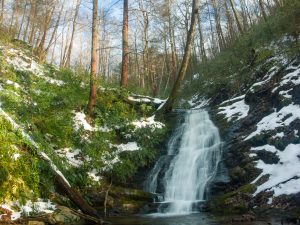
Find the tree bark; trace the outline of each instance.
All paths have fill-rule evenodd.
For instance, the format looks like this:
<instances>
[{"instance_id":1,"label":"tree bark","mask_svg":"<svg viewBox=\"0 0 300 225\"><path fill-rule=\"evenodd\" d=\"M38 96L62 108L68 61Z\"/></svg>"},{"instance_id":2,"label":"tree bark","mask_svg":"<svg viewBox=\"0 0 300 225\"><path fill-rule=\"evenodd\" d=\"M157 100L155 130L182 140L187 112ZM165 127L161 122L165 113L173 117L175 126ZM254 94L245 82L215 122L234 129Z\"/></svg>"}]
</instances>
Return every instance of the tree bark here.
<instances>
[{"instance_id":1,"label":"tree bark","mask_svg":"<svg viewBox=\"0 0 300 225\"><path fill-rule=\"evenodd\" d=\"M215 20L216 28L218 39L219 46L220 50L224 49L225 45L225 40L222 29L221 24L220 16L220 12L219 8L216 3L216 0L211 0L214 11L214 16Z\"/></svg>"},{"instance_id":2,"label":"tree bark","mask_svg":"<svg viewBox=\"0 0 300 225\"><path fill-rule=\"evenodd\" d=\"M171 48L171 56L172 68L171 72L172 78L172 83L174 84L176 80L177 72L177 60L175 42L174 33L174 29L172 24L171 11L171 7L170 0L168 0L168 21L169 33L169 37Z\"/></svg>"},{"instance_id":3,"label":"tree bark","mask_svg":"<svg viewBox=\"0 0 300 225\"><path fill-rule=\"evenodd\" d=\"M235 19L237 24L238 29L241 34L243 34L243 31L241 23L238 17L237 11L236 11L233 0L229 0L230 2L231 7L234 14Z\"/></svg>"},{"instance_id":4,"label":"tree bark","mask_svg":"<svg viewBox=\"0 0 300 225\"><path fill-rule=\"evenodd\" d=\"M96 101L96 84L97 56L97 31L98 5L98 0L93 0L93 11L92 30L92 39L91 58L91 66L90 85L90 91L89 100L87 108L88 108L88 113L90 117L92 116L94 105L95 107Z\"/></svg>"},{"instance_id":5,"label":"tree bark","mask_svg":"<svg viewBox=\"0 0 300 225\"><path fill-rule=\"evenodd\" d=\"M77 3L74 16L73 21L73 25L72 32L71 36L70 43L67 54L66 61L64 65L66 67L70 67L71 57L73 45L74 38L76 30L76 21L78 16L79 10L81 4L81 0L78 0Z\"/></svg>"},{"instance_id":6,"label":"tree bark","mask_svg":"<svg viewBox=\"0 0 300 225\"><path fill-rule=\"evenodd\" d=\"M122 63L121 80L121 84L120 82L121 87L127 88L128 84L128 74L129 56L128 37L128 0L124 0L123 19L123 29L122 33L123 39L122 46L123 44L122 59Z\"/></svg>"},{"instance_id":7,"label":"tree bark","mask_svg":"<svg viewBox=\"0 0 300 225\"><path fill-rule=\"evenodd\" d=\"M56 23L53 31L49 42L47 48L45 49L45 53L47 53L48 52L50 48L53 43L54 38L57 32L57 28L58 29L61 18L63 12L64 6L66 0L64 0L61 7Z\"/></svg>"},{"instance_id":8,"label":"tree bark","mask_svg":"<svg viewBox=\"0 0 300 225\"><path fill-rule=\"evenodd\" d=\"M0 20L0 24L3 23L4 15L4 10L5 0L2 0L1 3L1 9Z\"/></svg>"},{"instance_id":9,"label":"tree bark","mask_svg":"<svg viewBox=\"0 0 300 225\"><path fill-rule=\"evenodd\" d=\"M34 36L36 28L36 20L35 22L37 15L37 2L35 1L33 1L33 14L31 28L30 34L28 39L28 43L31 45L33 44Z\"/></svg>"},{"instance_id":10,"label":"tree bark","mask_svg":"<svg viewBox=\"0 0 300 225\"><path fill-rule=\"evenodd\" d=\"M164 114L172 110L175 101L179 91L181 84L181 83L185 76L189 62L190 57L194 38L198 15L199 13L199 0L193 0L192 10L192 14L190 28L188 32L187 38L184 55L183 58L179 72L178 76L168 99L161 109L157 111L155 116L160 119L164 116Z\"/></svg>"},{"instance_id":11,"label":"tree bark","mask_svg":"<svg viewBox=\"0 0 300 225\"><path fill-rule=\"evenodd\" d=\"M20 39L23 27L25 17L26 13L27 6L27 2L25 2L23 13L20 26L17 39Z\"/></svg>"},{"instance_id":12,"label":"tree bark","mask_svg":"<svg viewBox=\"0 0 300 225\"><path fill-rule=\"evenodd\" d=\"M263 4L262 0L257 1L259 2L260 11L261 11L264 21L267 21L267 15Z\"/></svg>"},{"instance_id":13,"label":"tree bark","mask_svg":"<svg viewBox=\"0 0 300 225\"><path fill-rule=\"evenodd\" d=\"M55 6L53 6L53 8L48 12L44 23L43 30L43 35L39 44L37 50L40 61L44 61L46 52L45 53L44 45L45 47L46 38L48 33L49 25L51 21L51 19L55 9Z\"/></svg>"}]
</instances>

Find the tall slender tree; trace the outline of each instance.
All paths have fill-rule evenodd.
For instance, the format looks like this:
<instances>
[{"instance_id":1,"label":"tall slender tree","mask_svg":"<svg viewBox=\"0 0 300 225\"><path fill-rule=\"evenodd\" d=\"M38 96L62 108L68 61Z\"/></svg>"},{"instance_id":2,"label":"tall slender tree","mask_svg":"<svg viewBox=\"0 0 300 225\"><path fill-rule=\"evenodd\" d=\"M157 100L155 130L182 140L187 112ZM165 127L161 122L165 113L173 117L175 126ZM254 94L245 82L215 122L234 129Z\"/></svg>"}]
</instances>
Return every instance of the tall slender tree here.
<instances>
[{"instance_id":1,"label":"tall slender tree","mask_svg":"<svg viewBox=\"0 0 300 225\"><path fill-rule=\"evenodd\" d=\"M170 94L168 99L164 105L157 111L156 116L156 117L160 118L166 113L172 110L175 101L179 91L182 82L186 74L191 54L194 39L197 22L198 18L199 10L199 6L200 0L193 0L192 7L192 14L190 26L187 36L186 44L183 58L179 72L178 76Z\"/></svg>"},{"instance_id":2,"label":"tall slender tree","mask_svg":"<svg viewBox=\"0 0 300 225\"><path fill-rule=\"evenodd\" d=\"M235 19L237 24L238 29L241 34L243 34L243 30L239 17L234 4L233 0L229 0L232 10L234 14Z\"/></svg>"},{"instance_id":3,"label":"tall slender tree","mask_svg":"<svg viewBox=\"0 0 300 225\"><path fill-rule=\"evenodd\" d=\"M4 15L4 8L5 0L1 0L1 7L0 20L0 24L3 23Z\"/></svg>"},{"instance_id":4,"label":"tall slender tree","mask_svg":"<svg viewBox=\"0 0 300 225\"><path fill-rule=\"evenodd\" d=\"M91 54L91 64L90 83L90 91L88 104L87 109L88 107L88 114L91 118L93 111L93 109L96 103L96 97L97 93L96 82L97 62L97 28L98 8L98 0L93 0L93 9L92 28L92 35Z\"/></svg>"},{"instance_id":5,"label":"tall slender tree","mask_svg":"<svg viewBox=\"0 0 300 225\"><path fill-rule=\"evenodd\" d=\"M121 86L126 88L128 85L128 74L129 56L128 37L128 0L124 0L123 18L123 22L122 41L122 49L123 47L122 56L122 62L121 81Z\"/></svg>"}]
</instances>

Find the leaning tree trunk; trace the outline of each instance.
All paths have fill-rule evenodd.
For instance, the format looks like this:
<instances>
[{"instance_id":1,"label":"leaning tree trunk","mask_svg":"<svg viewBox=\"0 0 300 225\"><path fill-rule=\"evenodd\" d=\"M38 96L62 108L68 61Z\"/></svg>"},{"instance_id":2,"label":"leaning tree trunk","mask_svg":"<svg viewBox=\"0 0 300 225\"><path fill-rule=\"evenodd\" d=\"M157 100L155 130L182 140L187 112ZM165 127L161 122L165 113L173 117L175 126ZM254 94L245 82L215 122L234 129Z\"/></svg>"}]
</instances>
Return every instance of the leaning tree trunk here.
<instances>
[{"instance_id":1,"label":"leaning tree trunk","mask_svg":"<svg viewBox=\"0 0 300 225\"><path fill-rule=\"evenodd\" d=\"M88 108L88 113L91 118L93 110L93 109L96 103L96 80L97 60L97 31L98 5L98 0L93 0L93 13L92 32L92 40L91 59L91 66L90 85L90 91L89 100L87 108Z\"/></svg>"},{"instance_id":2,"label":"leaning tree trunk","mask_svg":"<svg viewBox=\"0 0 300 225\"><path fill-rule=\"evenodd\" d=\"M158 110L155 116L160 119L166 113L172 110L174 103L179 91L181 83L184 78L186 74L187 69L191 53L194 38L198 15L199 13L199 4L200 0L193 0L192 11L192 16L191 21L190 28L188 32L187 38L184 55L183 58L179 72L178 76L168 99L161 109Z\"/></svg>"}]
</instances>

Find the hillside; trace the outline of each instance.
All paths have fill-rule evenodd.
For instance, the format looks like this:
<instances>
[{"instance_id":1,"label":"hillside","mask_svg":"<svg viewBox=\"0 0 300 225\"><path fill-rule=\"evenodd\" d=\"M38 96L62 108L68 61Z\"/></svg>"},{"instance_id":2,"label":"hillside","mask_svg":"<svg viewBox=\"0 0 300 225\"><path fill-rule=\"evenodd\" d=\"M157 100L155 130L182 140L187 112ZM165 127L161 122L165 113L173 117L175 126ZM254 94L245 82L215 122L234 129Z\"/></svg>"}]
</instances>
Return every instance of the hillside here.
<instances>
[{"instance_id":1,"label":"hillside","mask_svg":"<svg viewBox=\"0 0 300 225\"><path fill-rule=\"evenodd\" d=\"M129 96L128 92L113 88L105 87L100 88L94 119L88 119L84 111L88 94L88 82L83 74L77 74L69 70L59 70L55 66L38 63L36 58L31 54L30 47L21 42L2 43L0 49L0 101L1 105L0 112L1 157L0 176L1 183L0 192L2 219L11 217L16 220L21 215L31 215L36 213L53 211L57 205L72 205L67 198L62 197L63 192L57 190L54 177L59 174L72 186L85 195L93 190L101 190L100 194L106 191L111 181L115 184L123 184L129 182L137 169L152 161L157 153L155 146L159 143L165 132L165 125L159 122L154 121L153 117L149 117L162 100L149 98L142 96ZM116 208L118 204L122 207L127 201L125 196L121 203L114 202ZM55 173L49 169L48 159ZM121 189L116 193L123 193ZM101 203L102 208L104 199Z\"/></svg>"},{"instance_id":2,"label":"hillside","mask_svg":"<svg viewBox=\"0 0 300 225\"><path fill-rule=\"evenodd\" d=\"M300 176L299 172L300 140L299 136L300 124L300 91L300 69L299 46L295 44L293 37L285 36L268 45L256 49L256 58L252 65L248 65L246 76L244 67L232 75L223 77L224 86L214 93L210 92L209 96L198 89L189 102L194 109L205 106L210 108L210 113L221 132L221 136L224 141L223 156L219 171L221 180L216 179L213 189L218 195L212 203L212 210L225 213L255 211L275 209L286 212L285 216L298 217L299 213ZM233 79L247 80L247 82L242 82L236 94L229 96L229 92L225 92L227 80ZM261 212L265 214L266 210ZM201 80L201 76L197 79Z\"/></svg>"}]
</instances>

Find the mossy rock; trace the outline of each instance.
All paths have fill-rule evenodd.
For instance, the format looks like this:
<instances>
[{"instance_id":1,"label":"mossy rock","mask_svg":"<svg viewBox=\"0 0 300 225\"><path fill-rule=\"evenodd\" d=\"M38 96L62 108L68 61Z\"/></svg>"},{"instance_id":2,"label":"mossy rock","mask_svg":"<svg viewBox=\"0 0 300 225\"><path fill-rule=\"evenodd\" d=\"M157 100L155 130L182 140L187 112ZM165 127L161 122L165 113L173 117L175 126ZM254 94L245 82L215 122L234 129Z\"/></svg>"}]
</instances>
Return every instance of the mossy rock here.
<instances>
[{"instance_id":1,"label":"mossy rock","mask_svg":"<svg viewBox=\"0 0 300 225\"><path fill-rule=\"evenodd\" d=\"M220 196L211 201L210 208L214 213L229 215L227 214L242 214L247 212L251 209L252 203L252 195L251 195L255 190L255 186L251 184L247 184L239 188L238 190L224 194Z\"/></svg>"}]
</instances>

